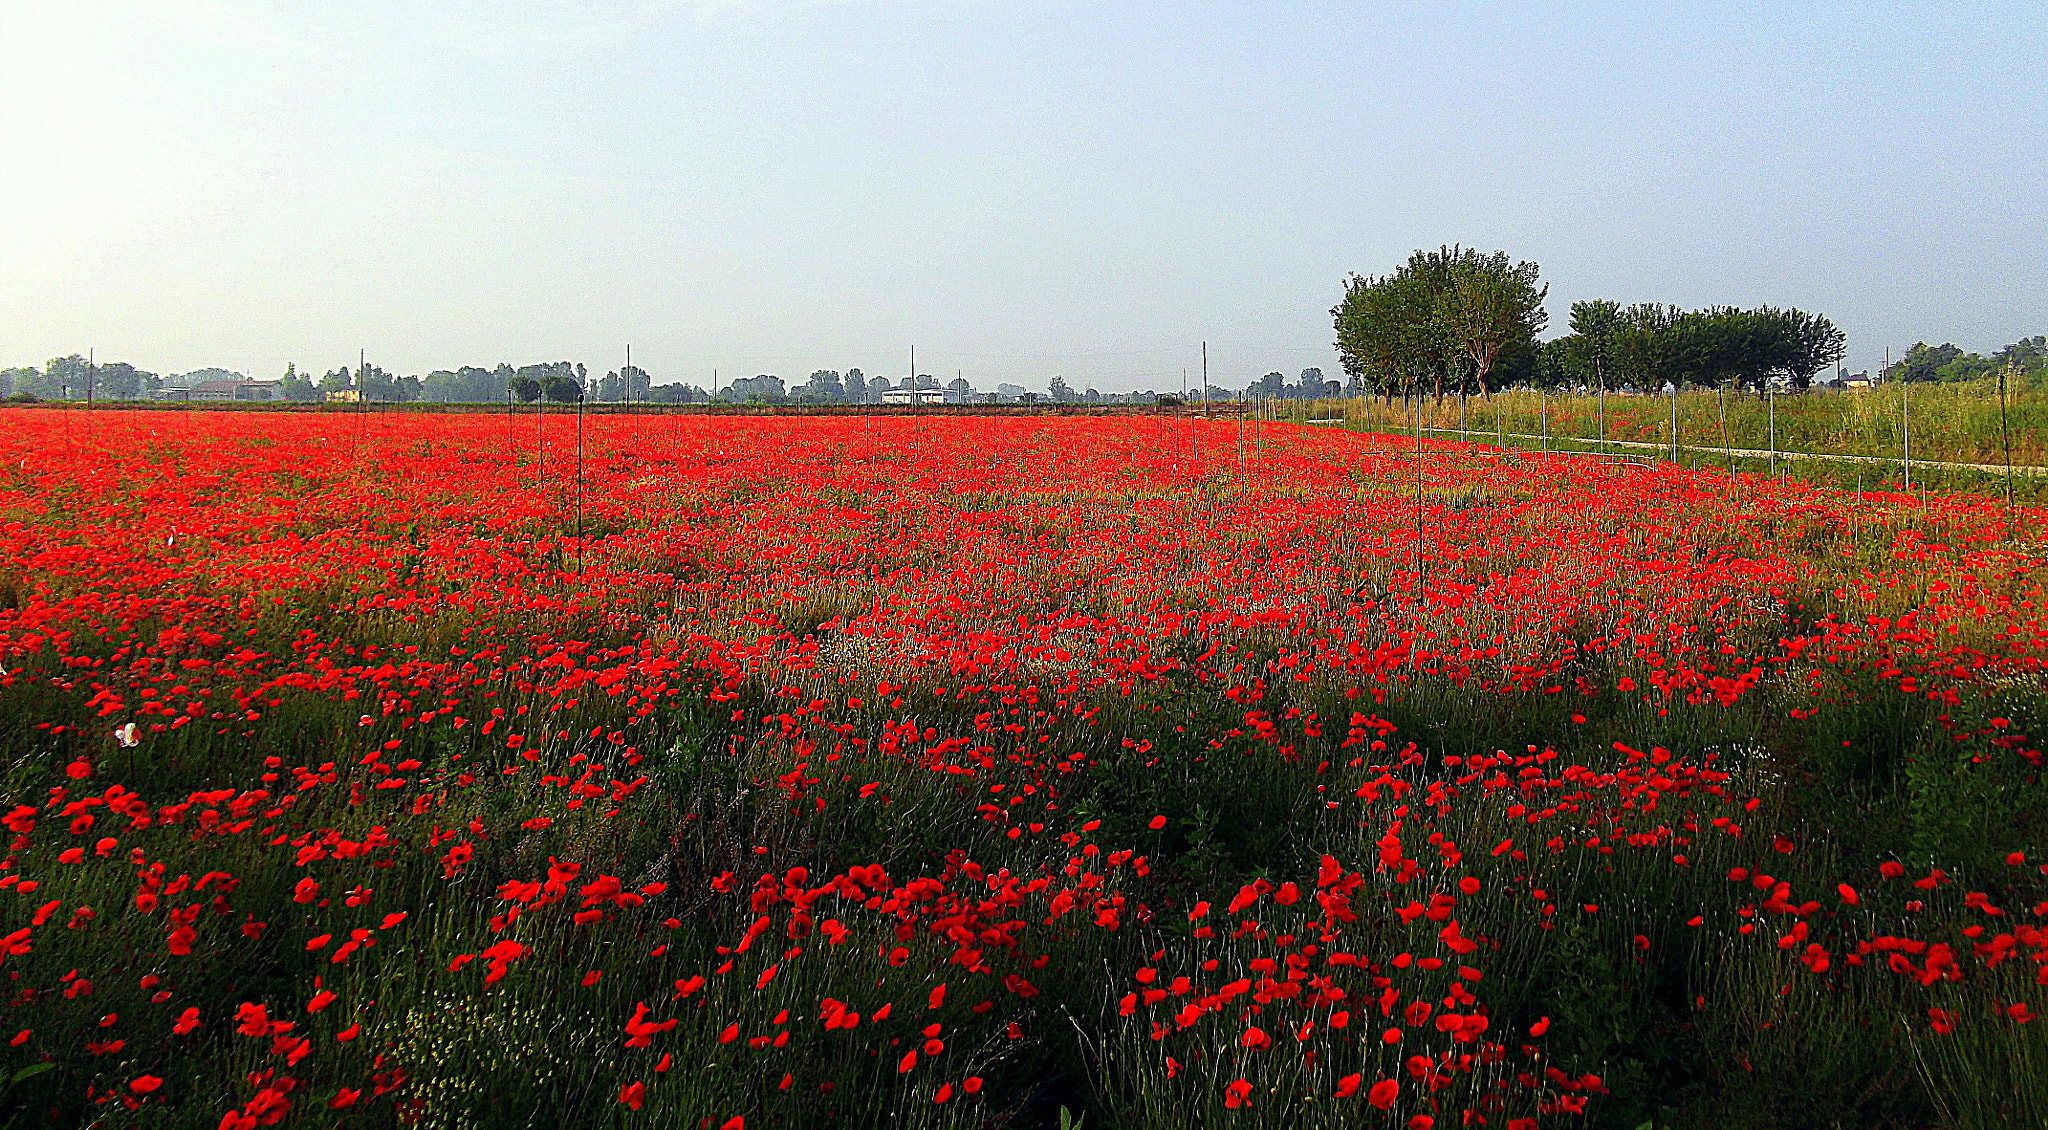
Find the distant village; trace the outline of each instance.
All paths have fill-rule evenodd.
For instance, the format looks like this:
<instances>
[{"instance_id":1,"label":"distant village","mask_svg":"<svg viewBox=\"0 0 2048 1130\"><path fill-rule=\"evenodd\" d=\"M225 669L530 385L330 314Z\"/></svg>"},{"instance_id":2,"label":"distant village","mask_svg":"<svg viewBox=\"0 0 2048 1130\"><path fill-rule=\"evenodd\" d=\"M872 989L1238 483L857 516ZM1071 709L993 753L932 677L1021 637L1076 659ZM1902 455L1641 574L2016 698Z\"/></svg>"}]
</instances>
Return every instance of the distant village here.
<instances>
[{"instance_id":1,"label":"distant village","mask_svg":"<svg viewBox=\"0 0 2048 1130\"><path fill-rule=\"evenodd\" d=\"M657 384L645 370L633 365L596 376L579 363L563 362L438 370L422 376L392 374L369 362L314 375L291 366L277 379L257 379L218 367L162 376L123 363L100 365L78 356L51 360L46 367L0 370L0 396L44 400L121 400L308 403L572 403L630 404L909 405L1152 404L1179 399L1180 393L1145 390L1106 393L1093 388L1075 389L1057 375L1040 391L1007 381L985 390L960 376L946 382L931 374L893 378L865 375L860 369L815 371L802 383L790 383L774 373L712 381L708 388L687 382ZM1344 387L1311 367L1291 383L1276 371L1244 391L1257 395L1309 398L1340 395ZM1236 399L1237 392L1212 387L1211 399Z\"/></svg>"},{"instance_id":2,"label":"distant village","mask_svg":"<svg viewBox=\"0 0 2048 1130\"><path fill-rule=\"evenodd\" d=\"M368 361L315 374L290 365L278 379L260 379L216 366L161 376L125 362L100 363L76 354L35 366L0 369L0 397L16 401L143 401L252 403L411 403L723 405L1148 405L1186 401L1313 400L1374 395L1374 388L1356 375L1340 383L1312 366L1291 379L1273 370L1244 386L1102 392L1093 387L1075 388L1062 376L1053 376L1041 390L1006 381L986 390L961 376L945 381L929 373L897 378L865 375L861 369L815 371L799 384L770 373L711 382L708 387L686 382L656 383L647 371L634 365L597 374L571 361L436 370L423 376L393 374ZM1918 345L1880 375L1838 367L1812 381L1815 390L1862 388L1895 380L1954 382L1985 376L1998 362L2014 358L2030 374L2042 368L2048 350L2039 337L2022 341L1989 359L1953 347ZM1609 393L1664 393L1665 386L1640 387L1609 374ZM1545 386L1591 392L1585 381L1537 382Z\"/></svg>"}]
</instances>

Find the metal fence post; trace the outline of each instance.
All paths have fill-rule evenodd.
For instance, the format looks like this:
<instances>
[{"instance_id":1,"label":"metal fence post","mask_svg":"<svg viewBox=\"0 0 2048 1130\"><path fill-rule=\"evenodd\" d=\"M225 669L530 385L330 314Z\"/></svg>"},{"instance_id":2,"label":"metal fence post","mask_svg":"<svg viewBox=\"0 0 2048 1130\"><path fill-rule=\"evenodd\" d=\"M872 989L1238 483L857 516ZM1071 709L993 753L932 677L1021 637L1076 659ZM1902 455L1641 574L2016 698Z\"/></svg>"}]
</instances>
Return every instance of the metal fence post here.
<instances>
[{"instance_id":1,"label":"metal fence post","mask_svg":"<svg viewBox=\"0 0 2048 1130\"><path fill-rule=\"evenodd\" d=\"M1775 388L1767 392L1769 419L1769 443L1771 476L1774 481L1778 478L1778 470L1775 425Z\"/></svg>"},{"instance_id":2,"label":"metal fence post","mask_svg":"<svg viewBox=\"0 0 2048 1130\"><path fill-rule=\"evenodd\" d=\"M1900 382L1902 395L1902 430L1904 481L1904 488L1909 494L1912 489L1910 431L1910 407L1907 392L1909 383L1902 379Z\"/></svg>"},{"instance_id":3,"label":"metal fence post","mask_svg":"<svg viewBox=\"0 0 2048 1130\"><path fill-rule=\"evenodd\" d=\"M1673 383L1670 394L1671 416L1672 461L1677 464L1680 460L1678 434L1678 425L1676 407L1676 387Z\"/></svg>"}]
</instances>

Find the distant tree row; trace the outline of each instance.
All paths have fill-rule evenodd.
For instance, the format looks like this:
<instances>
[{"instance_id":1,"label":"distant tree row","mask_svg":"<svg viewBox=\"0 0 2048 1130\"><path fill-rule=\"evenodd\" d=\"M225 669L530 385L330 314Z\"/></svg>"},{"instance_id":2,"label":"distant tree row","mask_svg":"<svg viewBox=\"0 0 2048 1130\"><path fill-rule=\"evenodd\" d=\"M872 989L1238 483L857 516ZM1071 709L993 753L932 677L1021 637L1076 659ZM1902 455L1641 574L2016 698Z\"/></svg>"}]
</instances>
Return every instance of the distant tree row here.
<instances>
[{"instance_id":1,"label":"distant tree row","mask_svg":"<svg viewBox=\"0 0 2048 1130\"><path fill-rule=\"evenodd\" d=\"M1661 389L1668 386L1734 387L1763 393L1773 382L1800 389L1808 388L1815 375L1841 361L1845 351L1845 336L1826 317L1794 309L1713 307L1692 312L1651 302L1626 306L1607 300L1576 302L1571 307L1571 333L1543 344L1534 375L1535 383L1551 387Z\"/></svg>"},{"instance_id":2,"label":"distant tree row","mask_svg":"<svg viewBox=\"0 0 2048 1130\"><path fill-rule=\"evenodd\" d=\"M1332 310L1340 356L1355 385L1374 395L1489 393L1510 384L1596 388L1660 389L1668 385L1732 386L1762 391L1774 382L1801 389L1844 356L1844 335L1826 317L1794 309L1714 307L1689 311L1655 303L1623 304L1606 300L1573 303L1570 334L1542 343L1536 338L1548 322L1537 265L1453 246L1417 253L1387 277L1351 276L1342 302Z\"/></svg>"},{"instance_id":3,"label":"distant tree row","mask_svg":"<svg viewBox=\"0 0 2048 1130\"><path fill-rule=\"evenodd\" d=\"M1326 379L1321 367L1312 367L1301 370L1296 384L1289 384L1283 373L1276 371L1268 372L1245 390L1245 397L1257 399L1308 400L1337 397L1345 394L1346 388L1343 383ZM1353 395L1364 395L1366 388L1362 381L1354 380Z\"/></svg>"},{"instance_id":4,"label":"distant tree row","mask_svg":"<svg viewBox=\"0 0 2048 1130\"><path fill-rule=\"evenodd\" d=\"M1151 403L1159 398L1152 391L1104 394L1092 389L1077 391L1056 375L1042 394L1004 383L994 392L981 392L963 378L944 383L930 373L900 379L865 375L860 369L815 371L801 384L790 385L774 373L738 378L709 391L690 383L656 384L646 369L629 365L594 378L581 363L559 361L525 365L467 366L417 376L393 374L374 364L344 365L317 374L290 364L276 382L276 398L307 403L341 400L377 403L535 403L573 404L586 395L591 402L667 404L733 403L782 404L883 404L888 391L913 388L937 393L948 403ZM88 388L97 399L188 399L203 383L257 384L241 373L212 367L163 378L123 362L92 365L83 355L52 359L45 365L0 370L0 397L12 395L45 400L85 400ZM1306 370L1302 379L1322 385L1320 370ZM1315 395L1290 386L1283 395Z\"/></svg>"},{"instance_id":5,"label":"distant tree row","mask_svg":"<svg viewBox=\"0 0 2048 1130\"><path fill-rule=\"evenodd\" d=\"M1883 370L1885 380L1959 382L1995 375L2009 366L2033 380L2048 376L2048 336L2037 335L2008 345L1988 357L1963 350L1949 342L1935 347L1919 341L1907 351L1905 357Z\"/></svg>"},{"instance_id":6,"label":"distant tree row","mask_svg":"<svg viewBox=\"0 0 2048 1130\"><path fill-rule=\"evenodd\" d=\"M41 367L29 366L0 370L0 396L16 395L48 400L85 399L89 388L95 398L114 400L145 398L160 386L162 380L157 374L141 370L126 361L91 365L84 355L74 354L66 357L52 358Z\"/></svg>"}]
</instances>

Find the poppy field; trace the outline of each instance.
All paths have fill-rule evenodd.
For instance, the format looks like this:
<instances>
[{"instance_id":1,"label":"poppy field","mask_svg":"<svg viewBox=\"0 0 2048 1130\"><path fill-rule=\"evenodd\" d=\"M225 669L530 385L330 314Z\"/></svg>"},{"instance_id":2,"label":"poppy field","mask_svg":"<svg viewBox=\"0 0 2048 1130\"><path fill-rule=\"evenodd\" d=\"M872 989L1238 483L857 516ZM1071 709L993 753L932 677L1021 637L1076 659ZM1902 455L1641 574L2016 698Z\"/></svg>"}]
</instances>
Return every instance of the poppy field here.
<instances>
[{"instance_id":1,"label":"poppy field","mask_svg":"<svg viewBox=\"0 0 2048 1130\"><path fill-rule=\"evenodd\" d=\"M19 1125L531 1127L1324 1127L2007 1126L2048 1124L2047 511L1971 494L1850 493L1761 478L1279 425L1168 417L597 417L568 420L558 416L0 410L0 954L0 1112Z\"/></svg>"}]
</instances>

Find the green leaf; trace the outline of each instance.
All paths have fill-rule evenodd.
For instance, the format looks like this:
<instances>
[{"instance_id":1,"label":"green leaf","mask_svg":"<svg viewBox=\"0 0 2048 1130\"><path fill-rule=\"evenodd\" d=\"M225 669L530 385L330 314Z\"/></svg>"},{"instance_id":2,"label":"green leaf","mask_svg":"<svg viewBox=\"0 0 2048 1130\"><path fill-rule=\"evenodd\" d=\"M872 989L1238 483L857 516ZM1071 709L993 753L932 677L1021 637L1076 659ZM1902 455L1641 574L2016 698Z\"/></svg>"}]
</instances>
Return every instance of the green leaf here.
<instances>
[{"instance_id":1,"label":"green leaf","mask_svg":"<svg viewBox=\"0 0 2048 1130\"><path fill-rule=\"evenodd\" d=\"M49 1071L53 1069L55 1064L51 1062L42 1062L26 1066L15 1073L10 1081L10 1085L19 1084L25 1080Z\"/></svg>"}]
</instances>

